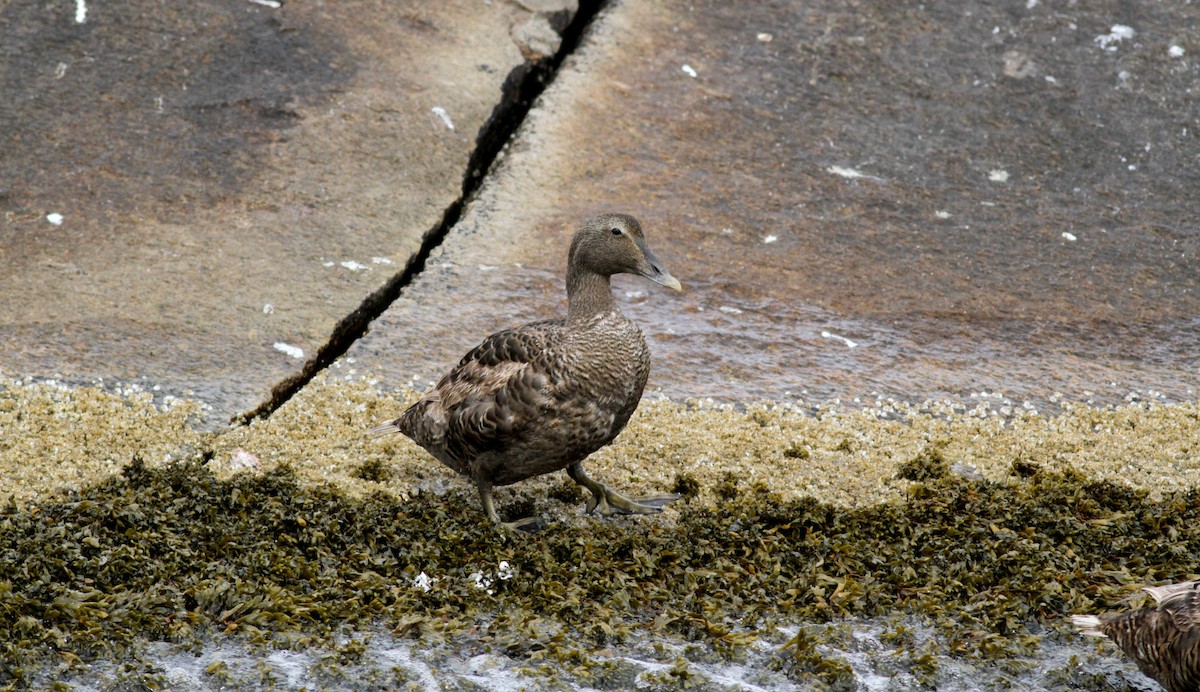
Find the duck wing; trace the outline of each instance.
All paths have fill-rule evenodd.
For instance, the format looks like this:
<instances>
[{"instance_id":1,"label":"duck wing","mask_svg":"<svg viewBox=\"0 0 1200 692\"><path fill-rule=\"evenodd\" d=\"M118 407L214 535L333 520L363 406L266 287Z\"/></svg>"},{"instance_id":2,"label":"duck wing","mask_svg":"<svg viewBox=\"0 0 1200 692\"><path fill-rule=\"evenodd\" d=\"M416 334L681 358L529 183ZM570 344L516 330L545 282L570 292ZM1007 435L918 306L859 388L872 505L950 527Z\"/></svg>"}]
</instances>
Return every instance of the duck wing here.
<instances>
[{"instance_id":1,"label":"duck wing","mask_svg":"<svg viewBox=\"0 0 1200 692\"><path fill-rule=\"evenodd\" d=\"M464 356L453 370L445 376L435 389L445 414L446 426L443 445L447 455L465 461L486 452L502 453L516 442L552 401L561 370L559 345L564 324L562 320L547 320L492 334Z\"/></svg>"},{"instance_id":2,"label":"duck wing","mask_svg":"<svg viewBox=\"0 0 1200 692\"><path fill-rule=\"evenodd\" d=\"M1170 613L1175 626L1181 631L1185 631L1200 627L1200 580L1184 582L1157 587L1144 587L1144 591L1149 592L1158 604L1159 609Z\"/></svg>"},{"instance_id":3,"label":"duck wing","mask_svg":"<svg viewBox=\"0 0 1200 692\"><path fill-rule=\"evenodd\" d=\"M468 462L484 452L501 452L521 437L522 433L553 398L553 389L561 374L560 351L564 321L557 319L536 322L490 335L465 355L453 369L443 377L435 387L395 420L374 430L375 434L396 431L402 432L452 467L463 470Z\"/></svg>"}]
</instances>

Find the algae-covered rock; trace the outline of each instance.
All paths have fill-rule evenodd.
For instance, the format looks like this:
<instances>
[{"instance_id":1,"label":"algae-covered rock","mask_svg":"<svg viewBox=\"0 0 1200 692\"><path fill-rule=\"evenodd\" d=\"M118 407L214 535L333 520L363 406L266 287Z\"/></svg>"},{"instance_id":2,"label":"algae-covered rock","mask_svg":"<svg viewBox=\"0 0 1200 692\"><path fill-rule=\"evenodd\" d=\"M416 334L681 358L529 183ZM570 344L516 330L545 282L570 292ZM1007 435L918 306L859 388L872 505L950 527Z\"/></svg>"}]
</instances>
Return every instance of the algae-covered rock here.
<instances>
[{"instance_id":1,"label":"algae-covered rock","mask_svg":"<svg viewBox=\"0 0 1200 692\"><path fill-rule=\"evenodd\" d=\"M400 633L433 641L469 635L529 661L567 655L566 642L586 642L596 650L657 630L700 644L719 657L737 657L769 623L910 612L931 619L946 633L946 655L1000 660L1035 651L1043 632L1070 613L1113 607L1134 588L1161 575L1194 572L1200 543L1200 493L1174 492L1160 499L1074 474L1041 473L1013 485L934 478L916 486L906 499L858 509L786 498L757 483L723 504L683 504L674 522L578 518L522 540L504 540L472 510L474 496L466 489L439 495L419 493L405 501L383 493L355 499L329 486L305 486L288 467L218 481L199 457L155 468L134 462L118 477L34 506L8 505L0 515L0 674L8 683L24 679L26 669L59 664L66 653L80 661L125 654L145 639L190 643L218 633L231 633L253 643L323 641L342 628L392 622ZM846 677L844 668L803 637L778 651L779 663L791 675L836 687ZM596 663L584 657L579 675Z\"/></svg>"}]
</instances>

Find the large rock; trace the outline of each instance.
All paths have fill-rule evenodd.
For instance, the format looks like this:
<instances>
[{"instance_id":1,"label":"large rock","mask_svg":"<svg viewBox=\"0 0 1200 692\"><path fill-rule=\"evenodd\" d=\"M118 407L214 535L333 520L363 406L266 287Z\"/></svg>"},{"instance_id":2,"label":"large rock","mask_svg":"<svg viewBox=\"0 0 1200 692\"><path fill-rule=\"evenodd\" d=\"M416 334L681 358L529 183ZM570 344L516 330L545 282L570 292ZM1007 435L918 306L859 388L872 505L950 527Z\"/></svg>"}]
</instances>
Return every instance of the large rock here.
<instances>
[{"instance_id":1,"label":"large rock","mask_svg":"<svg viewBox=\"0 0 1200 692\"><path fill-rule=\"evenodd\" d=\"M574 4L533 11L506 2L285 2L280 9L249 1L181 3L41 3L20 1L0 7L0 189L0 373L59 377L69 381L146 381L174 394L189 390L212 406L216 422L261 403L276 383L294 374L326 343L337 324L402 269L460 194L477 135L506 97L506 82L537 56L521 40L546 48L550 23L560 31Z\"/></svg>"},{"instance_id":2,"label":"large rock","mask_svg":"<svg viewBox=\"0 0 1200 692\"><path fill-rule=\"evenodd\" d=\"M674 396L711 396L726 399L851 396L875 393L907 399L1001 391L1015 400L1052 398L1055 390L1075 398L1117 401L1134 389L1146 397L1195 398L1200 349L1200 231L1194 223L1199 176L1196 47L1183 29L1200 19L1197 8L1159 3L1130 16L1119 3L1010 3L848 4L830 1L813 3L619 3L607 10L537 105L509 153L426 270L350 353L357 365L398 382L428 383L482 336L501 327L564 311L562 276L568 239L580 217L605 210L629 211L642 219L652 246L686 288L678 297L636 278L616 282L624 308L647 330L656 359L651 384Z\"/></svg>"}]
</instances>

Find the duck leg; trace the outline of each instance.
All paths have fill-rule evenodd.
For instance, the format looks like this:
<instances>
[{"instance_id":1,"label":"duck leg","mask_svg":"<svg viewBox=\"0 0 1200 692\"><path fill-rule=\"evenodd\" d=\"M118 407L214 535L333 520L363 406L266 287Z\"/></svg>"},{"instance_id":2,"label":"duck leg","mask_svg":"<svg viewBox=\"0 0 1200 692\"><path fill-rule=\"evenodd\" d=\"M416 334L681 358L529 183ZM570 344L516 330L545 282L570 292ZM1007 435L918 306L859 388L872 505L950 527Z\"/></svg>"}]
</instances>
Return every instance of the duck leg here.
<instances>
[{"instance_id":1,"label":"duck leg","mask_svg":"<svg viewBox=\"0 0 1200 692\"><path fill-rule=\"evenodd\" d=\"M480 499L484 512L491 522L501 528L513 530L536 531L544 527L539 517L528 517L510 522L502 522L494 506L492 498L492 484L483 480L478 480L477 486Z\"/></svg>"},{"instance_id":2,"label":"duck leg","mask_svg":"<svg viewBox=\"0 0 1200 692\"><path fill-rule=\"evenodd\" d=\"M677 494L662 494L633 498L628 498L608 488L603 484L591 478L584 471L580 462L567 467L567 472L574 481L591 491L592 497L588 499L585 512L590 513L597 510L603 516L610 516L616 514L651 514L660 513L662 506L681 497Z\"/></svg>"}]
</instances>

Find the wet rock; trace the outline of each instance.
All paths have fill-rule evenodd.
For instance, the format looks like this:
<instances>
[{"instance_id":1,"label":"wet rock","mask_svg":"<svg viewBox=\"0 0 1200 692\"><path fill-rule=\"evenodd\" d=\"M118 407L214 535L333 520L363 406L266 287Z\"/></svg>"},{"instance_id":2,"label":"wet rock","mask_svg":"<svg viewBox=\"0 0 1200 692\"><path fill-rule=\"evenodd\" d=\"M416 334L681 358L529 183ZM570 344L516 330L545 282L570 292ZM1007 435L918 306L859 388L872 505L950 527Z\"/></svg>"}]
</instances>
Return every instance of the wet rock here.
<instances>
[{"instance_id":1,"label":"wet rock","mask_svg":"<svg viewBox=\"0 0 1200 692\"><path fill-rule=\"evenodd\" d=\"M1117 404L1133 391L1143 398L1189 400L1200 390L1196 353L1200 352L1200 274L1194 270L1200 232L1182 223L1200 174L1190 96L1196 67L1164 56L1195 9L1158 5L1137 18L1135 37L1099 46L1093 36L1124 19L1109 6L1079 4L1063 14L1043 3L1011 10L986 5L850 6L831 2L725 6L671 3L615 5L606 10L556 78L501 164L427 270L355 350L361 364L395 382L432 379L482 334L563 311L562 271L573 220L603 210L627 209L639 214L686 291L635 301L636 283L616 282L621 307L646 329L656 359L650 385L674 397L707 396L725 400L886 396L916 400L1000 392L1003 406L1055 407L1063 398Z\"/></svg>"},{"instance_id":2,"label":"wet rock","mask_svg":"<svg viewBox=\"0 0 1200 692\"><path fill-rule=\"evenodd\" d=\"M209 423L218 425L264 400L277 382L296 373L318 353L338 324L402 268L461 192L477 134L505 97L507 76L527 62L508 32L529 13L512 4L459 1L407 8L366 0L332 4L285 3L281 8L255 3L168 5L144 2L92 6L78 22L72 5L6 4L0 13L6 36L0 47L0 87L8 97L0 108L5 194L0 206L0 372L90 382L96 379L151 381L174 395L189 393L213 406Z\"/></svg>"}]
</instances>

